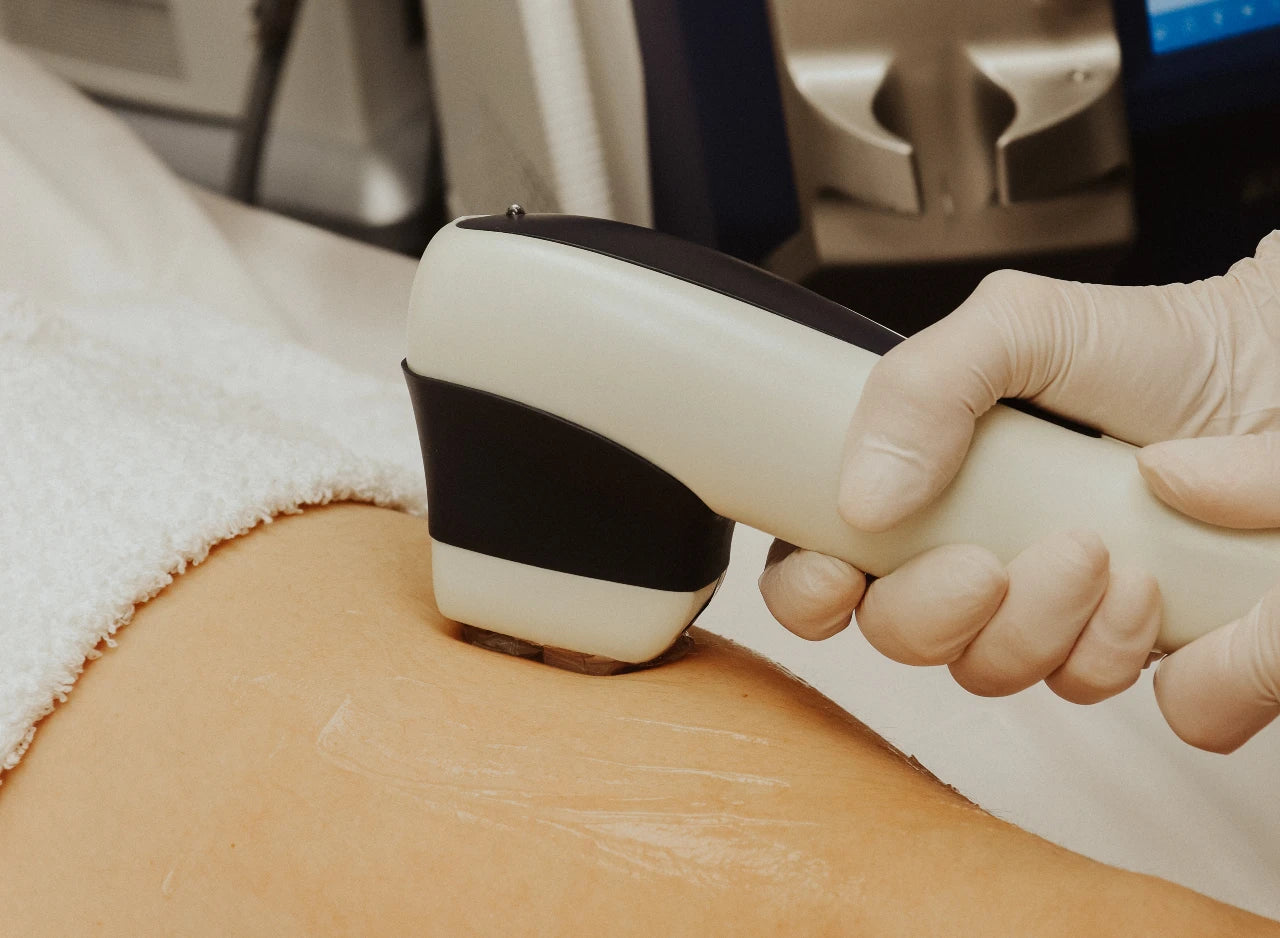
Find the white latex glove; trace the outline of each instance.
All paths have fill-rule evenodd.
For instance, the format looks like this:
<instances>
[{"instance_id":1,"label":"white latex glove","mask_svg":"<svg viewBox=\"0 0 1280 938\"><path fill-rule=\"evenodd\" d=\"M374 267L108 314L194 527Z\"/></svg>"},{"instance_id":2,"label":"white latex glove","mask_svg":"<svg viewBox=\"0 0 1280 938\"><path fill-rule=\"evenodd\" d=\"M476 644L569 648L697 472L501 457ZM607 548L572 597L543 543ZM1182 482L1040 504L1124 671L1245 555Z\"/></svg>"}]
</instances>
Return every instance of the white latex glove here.
<instances>
[{"instance_id":1,"label":"white latex glove","mask_svg":"<svg viewBox=\"0 0 1280 938\"><path fill-rule=\"evenodd\" d=\"M1159 287L1113 287L1064 282L1013 271L993 273L956 312L892 350L873 368L851 424L838 510L851 525L869 532L887 529L927 504L947 486L965 457L976 419L1001 397L1022 398L1144 448L1138 454L1139 470L1157 496L1179 511L1208 523L1239 528L1280 527L1280 230L1221 278ZM1029 547L1006 567L981 547L952 544L923 554L867 587L864 574L838 560L776 543L761 579L761 590L774 617L803 638L822 639L846 627L856 607L858 624L873 645L893 659L914 664L947 664L959 684L980 695L1009 694L1043 679L1056 693L1077 703L1097 702L1131 685L1147 663L1161 615L1155 582L1141 571L1111 567L1105 545L1090 531L1057 533ZM1247 614L1165 658L1155 679L1158 702L1173 731L1194 746L1221 752L1234 750L1280 713L1280 585Z\"/></svg>"}]
</instances>

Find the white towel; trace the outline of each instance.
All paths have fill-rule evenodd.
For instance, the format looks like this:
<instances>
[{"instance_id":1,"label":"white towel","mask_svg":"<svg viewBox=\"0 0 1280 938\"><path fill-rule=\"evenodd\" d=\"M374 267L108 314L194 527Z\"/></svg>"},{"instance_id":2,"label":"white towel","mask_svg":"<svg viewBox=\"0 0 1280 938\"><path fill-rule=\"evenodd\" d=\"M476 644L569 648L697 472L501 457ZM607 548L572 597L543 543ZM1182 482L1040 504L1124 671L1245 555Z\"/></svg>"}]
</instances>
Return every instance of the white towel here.
<instances>
[{"instance_id":1,"label":"white towel","mask_svg":"<svg viewBox=\"0 0 1280 938\"><path fill-rule=\"evenodd\" d=\"M424 512L425 494L411 412L394 360L384 381L347 370L299 346L180 184L117 121L0 43L0 317L0 734L0 772L15 765L32 739L38 720L69 692L86 659L176 574L205 557L212 545L302 506L347 498Z\"/></svg>"}]
</instances>

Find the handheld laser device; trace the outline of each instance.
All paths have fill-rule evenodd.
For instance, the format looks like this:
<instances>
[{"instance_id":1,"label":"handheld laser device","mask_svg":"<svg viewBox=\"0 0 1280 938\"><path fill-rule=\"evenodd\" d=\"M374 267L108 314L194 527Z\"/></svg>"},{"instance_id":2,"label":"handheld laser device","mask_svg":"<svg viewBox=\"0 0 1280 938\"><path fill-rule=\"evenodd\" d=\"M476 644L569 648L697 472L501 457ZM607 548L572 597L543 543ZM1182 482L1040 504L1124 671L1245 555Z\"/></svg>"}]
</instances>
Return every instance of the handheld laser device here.
<instances>
[{"instance_id":1,"label":"handheld laser device","mask_svg":"<svg viewBox=\"0 0 1280 938\"><path fill-rule=\"evenodd\" d=\"M1081 526L1098 531L1118 564L1146 570L1158 579L1165 608L1159 647L1168 652L1243 613L1280 577L1280 532L1223 530L1189 519L1158 501L1138 474L1134 447L1000 404L979 420L966 462L941 498L888 532L855 531L837 515L837 494L847 427L871 366L902 337L836 303L720 253L644 228L575 216L525 214L514 207L505 215L463 218L445 227L430 241L415 279L409 316L406 373L420 430L427 480L434 586L440 612L470 627L466 634L477 643L580 670L605 673L662 657L709 601L727 567L733 523L738 521L883 576L922 551L947 543L979 543L1007 562L1044 534Z\"/></svg>"}]
</instances>

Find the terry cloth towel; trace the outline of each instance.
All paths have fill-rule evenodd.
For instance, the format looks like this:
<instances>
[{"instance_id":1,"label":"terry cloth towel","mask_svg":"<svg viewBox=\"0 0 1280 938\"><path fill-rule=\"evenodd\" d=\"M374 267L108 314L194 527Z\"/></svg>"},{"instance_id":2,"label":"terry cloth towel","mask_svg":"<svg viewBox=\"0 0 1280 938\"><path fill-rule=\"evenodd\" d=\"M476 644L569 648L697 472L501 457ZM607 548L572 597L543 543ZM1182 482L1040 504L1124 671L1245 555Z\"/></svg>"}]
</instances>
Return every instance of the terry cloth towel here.
<instances>
[{"instance_id":1,"label":"terry cloth towel","mask_svg":"<svg viewBox=\"0 0 1280 938\"><path fill-rule=\"evenodd\" d=\"M384 380L353 373L299 345L182 186L116 119L45 73L15 50L0 46L0 321L0 612L0 772L15 765L31 741L38 721L69 693L85 662L147 600L219 542L302 506L349 498L419 512L426 508L413 416L394 360Z\"/></svg>"}]
</instances>

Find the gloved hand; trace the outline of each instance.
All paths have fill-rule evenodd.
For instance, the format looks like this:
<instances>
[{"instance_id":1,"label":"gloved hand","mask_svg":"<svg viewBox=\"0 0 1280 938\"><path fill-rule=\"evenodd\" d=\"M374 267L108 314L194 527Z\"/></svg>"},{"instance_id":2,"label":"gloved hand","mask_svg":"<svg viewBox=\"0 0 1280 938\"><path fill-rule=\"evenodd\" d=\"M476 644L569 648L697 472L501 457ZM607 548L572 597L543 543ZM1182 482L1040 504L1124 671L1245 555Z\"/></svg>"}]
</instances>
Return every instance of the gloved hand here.
<instances>
[{"instance_id":1,"label":"gloved hand","mask_svg":"<svg viewBox=\"0 0 1280 938\"><path fill-rule=\"evenodd\" d=\"M866 531L884 531L927 504L947 486L965 457L976 419L1002 397L1021 398L1140 446L1138 468L1157 497L1194 519L1235 528L1280 527L1280 234L1277 230L1221 278L1159 287L1113 287L1064 282L1012 271L993 273L956 312L893 349L873 368L851 423L838 510L849 524ZM822 639L846 627L853 613L870 642L890 658L912 664L947 664L959 684L982 696L1011 694L1042 679L1060 696L1079 703L1097 702L1131 685L1147 663L1161 615L1158 588L1145 572L1111 567L1105 545L1090 531L1061 532L1027 548L1006 567L981 547L952 544L924 553L867 587L864 574L838 560L775 542L759 586L776 619L803 638ZM1224 753L1237 748L1280 712L1280 585L1246 616L1219 628L1164 659L1154 681L1158 702L1173 731L1192 745Z\"/></svg>"}]
</instances>

